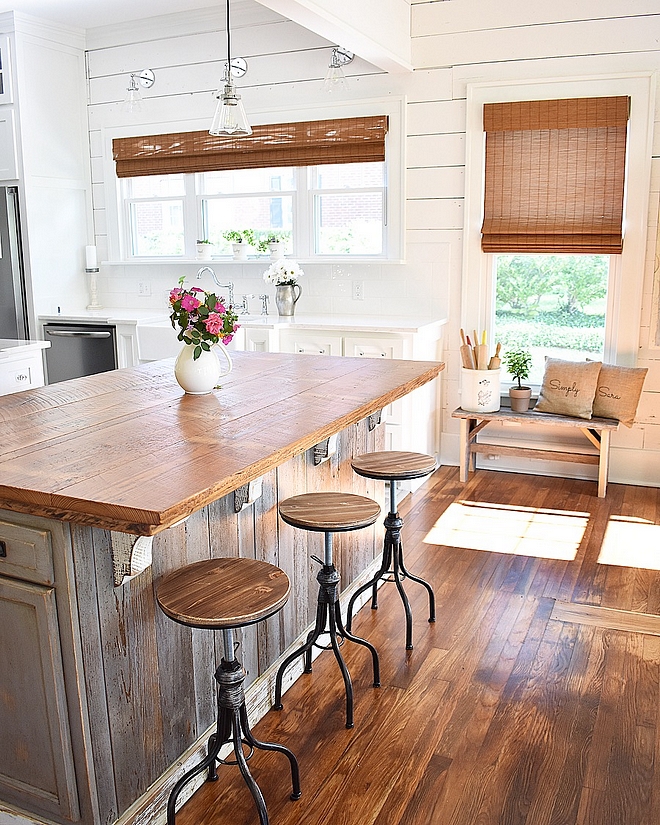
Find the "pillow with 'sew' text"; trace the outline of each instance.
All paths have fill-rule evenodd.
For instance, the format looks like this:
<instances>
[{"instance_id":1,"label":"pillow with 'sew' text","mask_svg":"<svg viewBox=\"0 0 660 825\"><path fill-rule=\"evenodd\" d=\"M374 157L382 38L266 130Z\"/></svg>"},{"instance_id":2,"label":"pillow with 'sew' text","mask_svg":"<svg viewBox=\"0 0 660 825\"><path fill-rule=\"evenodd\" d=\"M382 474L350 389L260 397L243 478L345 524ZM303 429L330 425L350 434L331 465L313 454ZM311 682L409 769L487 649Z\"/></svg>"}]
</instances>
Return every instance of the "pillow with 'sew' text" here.
<instances>
[{"instance_id":1,"label":"pillow with 'sew' text","mask_svg":"<svg viewBox=\"0 0 660 825\"><path fill-rule=\"evenodd\" d=\"M602 417L616 419L629 428L633 426L636 412L648 368L623 367L609 364L602 364L597 383L592 414L597 417Z\"/></svg>"},{"instance_id":2,"label":"pillow with 'sew' text","mask_svg":"<svg viewBox=\"0 0 660 825\"><path fill-rule=\"evenodd\" d=\"M578 362L552 358L547 358L542 385L538 400L535 406L536 411L572 416L587 419L592 418L592 408L601 366L601 362L591 361Z\"/></svg>"}]
</instances>

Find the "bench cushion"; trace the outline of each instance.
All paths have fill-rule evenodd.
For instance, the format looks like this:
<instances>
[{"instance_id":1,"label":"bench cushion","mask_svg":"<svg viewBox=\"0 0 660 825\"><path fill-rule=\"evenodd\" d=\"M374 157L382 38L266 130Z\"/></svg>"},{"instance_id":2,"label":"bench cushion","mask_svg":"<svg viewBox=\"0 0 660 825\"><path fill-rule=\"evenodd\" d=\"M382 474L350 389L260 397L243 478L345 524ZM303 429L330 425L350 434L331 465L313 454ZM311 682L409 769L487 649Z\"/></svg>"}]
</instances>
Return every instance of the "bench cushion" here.
<instances>
[{"instance_id":1,"label":"bench cushion","mask_svg":"<svg viewBox=\"0 0 660 825\"><path fill-rule=\"evenodd\" d=\"M602 364L597 384L593 407L593 416L618 419L621 423L628 427L632 427L643 385L648 369L644 368L623 367L609 364Z\"/></svg>"},{"instance_id":2,"label":"bench cushion","mask_svg":"<svg viewBox=\"0 0 660 825\"><path fill-rule=\"evenodd\" d=\"M601 366L601 362L587 361L580 362L549 358L546 361L542 385L535 409L542 412L567 415L587 419L591 419L594 398Z\"/></svg>"}]
</instances>

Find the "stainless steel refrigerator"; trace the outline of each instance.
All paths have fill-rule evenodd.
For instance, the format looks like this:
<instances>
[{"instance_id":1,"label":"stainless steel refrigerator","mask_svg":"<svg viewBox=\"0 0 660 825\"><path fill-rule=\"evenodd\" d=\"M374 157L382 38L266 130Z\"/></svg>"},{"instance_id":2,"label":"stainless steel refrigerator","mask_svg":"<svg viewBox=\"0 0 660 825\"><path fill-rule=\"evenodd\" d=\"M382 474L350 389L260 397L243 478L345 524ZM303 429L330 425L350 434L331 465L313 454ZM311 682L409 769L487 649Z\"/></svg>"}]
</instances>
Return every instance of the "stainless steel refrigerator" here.
<instances>
[{"instance_id":1,"label":"stainless steel refrigerator","mask_svg":"<svg viewBox=\"0 0 660 825\"><path fill-rule=\"evenodd\" d=\"M25 340L29 339L29 329L26 296L25 277L22 254L21 235L17 186L0 187L0 338Z\"/></svg>"}]
</instances>

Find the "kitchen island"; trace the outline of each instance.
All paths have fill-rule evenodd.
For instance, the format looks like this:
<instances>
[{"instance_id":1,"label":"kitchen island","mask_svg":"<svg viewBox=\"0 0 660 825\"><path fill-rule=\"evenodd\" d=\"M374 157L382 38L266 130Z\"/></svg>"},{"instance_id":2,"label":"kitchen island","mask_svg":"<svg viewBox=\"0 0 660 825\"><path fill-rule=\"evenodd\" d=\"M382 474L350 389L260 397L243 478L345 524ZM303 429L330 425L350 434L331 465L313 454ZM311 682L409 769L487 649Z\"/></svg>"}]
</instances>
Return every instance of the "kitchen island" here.
<instances>
[{"instance_id":1,"label":"kitchen island","mask_svg":"<svg viewBox=\"0 0 660 825\"><path fill-rule=\"evenodd\" d=\"M279 615L241 633L242 659L255 692L263 682L262 712L268 708L269 685L265 673L308 627L316 611L316 568L308 556L319 551L318 536L301 534L277 520L277 501L297 493L329 489L358 492L384 501L380 484L357 476L350 469L351 456L383 446L377 413L389 403L438 377L442 363L236 352L234 372L209 396L185 396L174 381L172 360L83 378L0 399L0 648L3 658L0 712L3 746L0 750L0 799L19 810L59 823L157 822L179 761L194 757L194 747L216 717L212 675L217 652L212 634L175 625L156 610L152 584L161 574L190 562L215 556L251 556L280 565L292 580L292 598ZM379 525L337 542L343 589L356 584L378 553Z\"/></svg>"}]
</instances>

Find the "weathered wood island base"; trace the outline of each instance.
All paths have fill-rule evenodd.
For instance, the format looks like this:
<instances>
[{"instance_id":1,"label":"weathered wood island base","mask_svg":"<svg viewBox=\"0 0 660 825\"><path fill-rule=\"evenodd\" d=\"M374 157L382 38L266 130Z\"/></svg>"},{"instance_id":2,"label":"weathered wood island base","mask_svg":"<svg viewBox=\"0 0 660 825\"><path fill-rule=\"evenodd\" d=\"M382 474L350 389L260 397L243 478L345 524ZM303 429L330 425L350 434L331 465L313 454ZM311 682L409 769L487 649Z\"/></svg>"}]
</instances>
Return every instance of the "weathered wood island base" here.
<instances>
[{"instance_id":1,"label":"weathered wood island base","mask_svg":"<svg viewBox=\"0 0 660 825\"><path fill-rule=\"evenodd\" d=\"M130 820L123 815L198 739L214 721L213 666L223 652L211 635L172 624L155 606L152 583L162 574L192 561L221 556L244 556L264 559L283 568L292 580L292 598L278 615L241 633L241 658L253 683L312 622L315 610L316 567L308 555L319 552L316 535L301 533L277 520L277 501L302 492L332 489L364 494L383 502L381 484L356 476L349 467L352 456L383 447L382 427L375 426L375 414L387 404L436 378L443 364L237 352L234 370L221 389L208 396L185 397L172 378L172 360L99 375L1 398L0 509L0 649L3 655L0 713L0 801L50 822L98 825ZM377 526L336 540L343 589L358 577L380 552ZM115 587L118 557L131 548L136 536L150 537L152 565ZM337 452L322 464L314 464L312 447L339 432ZM245 507L233 492L262 477L261 496Z\"/></svg>"}]
</instances>

